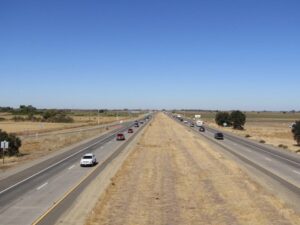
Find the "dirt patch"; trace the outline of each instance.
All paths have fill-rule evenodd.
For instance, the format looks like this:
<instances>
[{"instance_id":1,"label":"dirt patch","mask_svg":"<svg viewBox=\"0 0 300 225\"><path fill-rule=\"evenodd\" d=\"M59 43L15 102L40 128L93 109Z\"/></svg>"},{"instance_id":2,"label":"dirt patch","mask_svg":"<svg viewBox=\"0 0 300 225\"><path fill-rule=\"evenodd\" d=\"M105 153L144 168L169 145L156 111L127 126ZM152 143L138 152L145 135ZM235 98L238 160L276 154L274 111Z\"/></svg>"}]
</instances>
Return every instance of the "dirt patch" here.
<instances>
[{"instance_id":1,"label":"dirt patch","mask_svg":"<svg viewBox=\"0 0 300 225\"><path fill-rule=\"evenodd\" d=\"M147 224L161 225L170 224L174 225L179 224L231 224L299 224L300 216L274 196L266 191L243 172L235 162L225 157L220 153L214 150L210 144L204 139L194 138L194 134L162 114L158 114L152 124L144 135L139 143L112 181L111 185L100 199L86 222L86 225L104 224L118 225L137 224L142 225Z\"/></svg>"}]
</instances>

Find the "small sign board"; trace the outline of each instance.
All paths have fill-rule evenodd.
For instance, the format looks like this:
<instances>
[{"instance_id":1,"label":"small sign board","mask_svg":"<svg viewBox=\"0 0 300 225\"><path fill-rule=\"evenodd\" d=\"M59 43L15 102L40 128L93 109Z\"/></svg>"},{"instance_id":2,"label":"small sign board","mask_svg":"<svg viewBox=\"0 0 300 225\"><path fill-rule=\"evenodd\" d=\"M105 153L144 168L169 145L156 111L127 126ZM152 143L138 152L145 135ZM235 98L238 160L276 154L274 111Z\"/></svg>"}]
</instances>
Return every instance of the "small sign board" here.
<instances>
[{"instance_id":1,"label":"small sign board","mask_svg":"<svg viewBox=\"0 0 300 225\"><path fill-rule=\"evenodd\" d=\"M2 141L1 144L1 148L3 149L7 149L9 146L9 142L5 141Z\"/></svg>"}]
</instances>

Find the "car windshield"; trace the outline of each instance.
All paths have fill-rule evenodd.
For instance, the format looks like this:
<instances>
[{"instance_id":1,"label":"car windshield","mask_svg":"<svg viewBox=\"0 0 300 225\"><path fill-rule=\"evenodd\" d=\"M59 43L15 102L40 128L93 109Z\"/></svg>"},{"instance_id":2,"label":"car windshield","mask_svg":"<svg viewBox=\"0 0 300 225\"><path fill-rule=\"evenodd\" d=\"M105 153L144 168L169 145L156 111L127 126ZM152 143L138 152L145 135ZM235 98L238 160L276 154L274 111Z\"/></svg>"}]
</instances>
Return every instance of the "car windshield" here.
<instances>
[{"instance_id":1,"label":"car windshield","mask_svg":"<svg viewBox=\"0 0 300 225\"><path fill-rule=\"evenodd\" d=\"M83 156L83 159L92 159L92 156L88 155L87 156Z\"/></svg>"}]
</instances>

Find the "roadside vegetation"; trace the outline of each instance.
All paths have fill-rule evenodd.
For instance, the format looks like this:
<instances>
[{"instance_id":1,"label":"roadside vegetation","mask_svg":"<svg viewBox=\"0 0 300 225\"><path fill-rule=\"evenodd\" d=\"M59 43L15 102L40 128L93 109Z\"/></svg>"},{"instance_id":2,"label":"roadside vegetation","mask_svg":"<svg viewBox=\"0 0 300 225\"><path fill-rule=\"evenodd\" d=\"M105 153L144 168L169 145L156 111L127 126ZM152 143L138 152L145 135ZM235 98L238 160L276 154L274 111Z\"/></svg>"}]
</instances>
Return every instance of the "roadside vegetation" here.
<instances>
[{"instance_id":1,"label":"roadside vegetation","mask_svg":"<svg viewBox=\"0 0 300 225\"><path fill-rule=\"evenodd\" d=\"M218 125L227 127L227 126L231 127L232 125L233 129L243 130L246 120L246 115L242 112L238 110L235 111L233 111L229 114L228 112L218 112L216 115L215 120Z\"/></svg>"},{"instance_id":2,"label":"roadside vegetation","mask_svg":"<svg viewBox=\"0 0 300 225\"><path fill-rule=\"evenodd\" d=\"M23 121L42 122L67 123L71 123L75 121L68 115L66 110L45 109L38 109L34 107L31 105L25 106L27 105L20 105L20 107L16 109L13 109L9 107L6 107L2 108L2 111L11 113L13 115L13 120L17 122Z\"/></svg>"},{"instance_id":3,"label":"roadside vegetation","mask_svg":"<svg viewBox=\"0 0 300 225\"><path fill-rule=\"evenodd\" d=\"M2 158L4 154L5 155L10 156L15 156L19 154L19 148L21 147L22 143L20 138L13 134L8 134L7 132L3 131L0 128L0 142L5 141L9 142L9 147L6 152L5 151L3 155L3 148L2 150L1 148L1 156Z\"/></svg>"},{"instance_id":4,"label":"roadside vegetation","mask_svg":"<svg viewBox=\"0 0 300 225\"><path fill-rule=\"evenodd\" d=\"M300 120L298 121L297 121L293 124L292 128L292 132L295 140L297 143L297 145L300 145Z\"/></svg>"}]
</instances>

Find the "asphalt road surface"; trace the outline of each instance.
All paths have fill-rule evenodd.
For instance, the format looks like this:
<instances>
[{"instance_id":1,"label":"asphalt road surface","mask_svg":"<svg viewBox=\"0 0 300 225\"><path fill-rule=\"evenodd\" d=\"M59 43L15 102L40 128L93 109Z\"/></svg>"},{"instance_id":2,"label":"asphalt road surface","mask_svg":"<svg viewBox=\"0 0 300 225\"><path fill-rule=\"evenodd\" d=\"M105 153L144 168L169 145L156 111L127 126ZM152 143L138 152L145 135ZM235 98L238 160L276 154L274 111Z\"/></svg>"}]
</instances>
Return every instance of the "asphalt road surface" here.
<instances>
[{"instance_id":1,"label":"asphalt road surface","mask_svg":"<svg viewBox=\"0 0 300 225\"><path fill-rule=\"evenodd\" d=\"M23 224L21 225L31 224L40 216L45 212L80 181L92 171L93 167L82 168L79 163L82 155L88 152L93 152L96 156L97 160L100 165L104 162L131 137L141 128L133 128L133 122L122 124L122 127L82 145L49 159L16 174L0 180L0 215L1 219L0 224ZM126 138L126 141L116 141L116 133L123 132ZM128 134L127 130L130 126L134 130L134 134Z\"/></svg>"}]
</instances>

